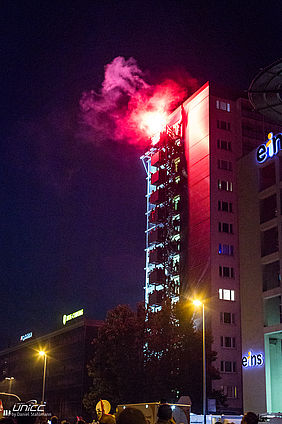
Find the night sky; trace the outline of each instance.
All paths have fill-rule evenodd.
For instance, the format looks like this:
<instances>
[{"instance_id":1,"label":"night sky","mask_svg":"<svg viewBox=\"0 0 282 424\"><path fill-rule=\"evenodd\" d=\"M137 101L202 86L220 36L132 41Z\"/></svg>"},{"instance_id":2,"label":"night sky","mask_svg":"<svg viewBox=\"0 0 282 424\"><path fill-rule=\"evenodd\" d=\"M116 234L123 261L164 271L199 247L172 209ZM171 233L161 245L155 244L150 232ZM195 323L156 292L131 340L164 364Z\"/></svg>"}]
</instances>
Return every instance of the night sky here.
<instances>
[{"instance_id":1,"label":"night sky","mask_svg":"<svg viewBox=\"0 0 282 424\"><path fill-rule=\"evenodd\" d=\"M246 90L259 69L272 63L281 56L281 1L159 1L94 1L8 1L1 1L1 97L1 219L0 348L15 343L22 334L32 331L39 335L61 327L61 314L73 312L83 307L90 318L103 319L107 310L120 303L135 304L143 299L144 272L145 184L145 172L139 158L144 148L113 141L85 140L80 131L79 100L83 91L93 89L98 91L103 80L104 66L118 56L134 57L150 83L157 83L164 77L188 73L201 84L209 80Z\"/></svg>"}]
</instances>

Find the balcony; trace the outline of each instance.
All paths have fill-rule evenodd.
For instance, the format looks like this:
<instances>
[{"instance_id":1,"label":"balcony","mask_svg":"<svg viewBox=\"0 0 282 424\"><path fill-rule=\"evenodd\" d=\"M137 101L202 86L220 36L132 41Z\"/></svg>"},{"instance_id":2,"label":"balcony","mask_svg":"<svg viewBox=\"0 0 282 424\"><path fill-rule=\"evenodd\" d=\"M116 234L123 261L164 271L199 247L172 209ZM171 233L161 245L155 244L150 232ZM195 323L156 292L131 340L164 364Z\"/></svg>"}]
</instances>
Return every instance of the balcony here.
<instances>
[{"instance_id":1,"label":"balcony","mask_svg":"<svg viewBox=\"0 0 282 424\"><path fill-rule=\"evenodd\" d=\"M151 158L151 165L157 167L163 164L166 158L166 155L164 151L162 150L158 150Z\"/></svg>"},{"instance_id":2,"label":"balcony","mask_svg":"<svg viewBox=\"0 0 282 424\"><path fill-rule=\"evenodd\" d=\"M165 282L165 274L163 269L157 268L151 272L149 276L149 280L150 284L158 285L166 283Z\"/></svg>"},{"instance_id":3,"label":"balcony","mask_svg":"<svg viewBox=\"0 0 282 424\"><path fill-rule=\"evenodd\" d=\"M158 186L165 183L166 179L166 170L164 169L160 169L151 175L151 184L155 186Z\"/></svg>"},{"instance_id":4,"label":"balcony","mask_svg":"<svg viewBox=\"0 0 282 424\"><path fill-rule=\"evenodd\" d=\"M157 207L151 211L149 218L149 222L152 224L156 224L160 223L164 221L167 215L167 213L166 208L162 207Z\"/></svg>"},{"instance_id":5,"label":"balcony","mask_svg":"<svg viewBox=\"0 0 282 424\"><path fill-rule=\"evenodd\" d=\"M165 232L164 228L157 228L149 233L149 244L158 243L160 243L164 241L165 237Z\"/></svg>"},{"instance_id":6,"label":"balcony","mask_svg":"<svg viewBox=\"0 0 282 424\"><path fill-rule=\"evenodd\" d=\"M150 197L150 203L152 204L156 204L156 205L164 202L165 198L165 193L164 189L161 189L153 191Z\"/></svg>"},{"instance_id":7,"label":"balcony","mask_svg":"<svg viewBox=\"0 0 282 424\"><path fill-rule=\"evenodd\" d=\"M149 305L152 306L159 306L161 305L164 298L164 292L163 290L159 290L159 291L156 290L149 294Z\"/></svg>"},{"instance_id":8,"label":"balcony","mask_svg":"<svg viewBox=\"0 0 282 424\"><path fill-rule=\"evenodd\" d=\"M159 248L158 248L151 250L149 256L149 262L153 264L159 264L163 262L164 253L163 249Z\"/></svg>"}]
</instances>

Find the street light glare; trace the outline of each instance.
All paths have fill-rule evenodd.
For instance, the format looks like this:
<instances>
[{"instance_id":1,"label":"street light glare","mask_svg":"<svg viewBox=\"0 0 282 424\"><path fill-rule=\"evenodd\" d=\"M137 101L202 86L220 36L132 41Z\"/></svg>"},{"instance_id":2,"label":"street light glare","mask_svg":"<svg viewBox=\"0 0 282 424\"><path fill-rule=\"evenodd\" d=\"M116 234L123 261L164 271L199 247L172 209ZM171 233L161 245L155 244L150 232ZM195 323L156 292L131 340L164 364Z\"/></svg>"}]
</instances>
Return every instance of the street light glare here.
<instances>
[{"instance_id":1,"label":"street light glare","mask_svg":"<svg viewBox=\"0 0 282 424\"><path fill-rule=\"evenodd\" d=\"M40 356L45 356L46 355L45 351L41 350L38 352Z\"/></svg>"},{"instance_id":2,"label":"street light glare","mask_svg":"<svg viewBox=\"0 0 282 424\"><path fill-rule=\"evenodd\" d=\"M193 304L198 307L202 305L202 302L200 300L196 299L194 301L193 299Z\"/></svg>"}]
</instances>

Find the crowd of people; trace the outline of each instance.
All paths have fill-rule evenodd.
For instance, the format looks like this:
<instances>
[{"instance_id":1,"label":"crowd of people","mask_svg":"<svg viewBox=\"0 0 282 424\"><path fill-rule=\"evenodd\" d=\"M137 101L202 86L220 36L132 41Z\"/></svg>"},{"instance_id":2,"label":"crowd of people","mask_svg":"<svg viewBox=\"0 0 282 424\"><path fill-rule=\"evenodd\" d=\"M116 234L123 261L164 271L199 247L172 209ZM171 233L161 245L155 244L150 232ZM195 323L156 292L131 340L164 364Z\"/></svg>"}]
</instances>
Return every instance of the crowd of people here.
<instances>
[{"instance_id":1,"label":"crowd of people","mask_svg":"<svg viewBox=\"0 0 282 424\"><path fill-rule=\"evenodd\" d=\"M139 409L131 407L125 407L116 417L113 415L103 413L100 418L95 424L150 424L143 414ZM46 417L31 417L23 416L18 418L6 417L0 419L0 424L44 424L50 422L51 424L87 424L81 417L77 417L75 423L70 422L64 419L60 421L56 416L51 417L49 421ZM176 420L171 407L169 404L160 404L157 414L157 420L155 424L185 424L184 415ZM241 424L258 424L259 418L254 412L247 412L242 419ZM214 424L222 424L219 420Z\"/></svg>"}]
</instances>

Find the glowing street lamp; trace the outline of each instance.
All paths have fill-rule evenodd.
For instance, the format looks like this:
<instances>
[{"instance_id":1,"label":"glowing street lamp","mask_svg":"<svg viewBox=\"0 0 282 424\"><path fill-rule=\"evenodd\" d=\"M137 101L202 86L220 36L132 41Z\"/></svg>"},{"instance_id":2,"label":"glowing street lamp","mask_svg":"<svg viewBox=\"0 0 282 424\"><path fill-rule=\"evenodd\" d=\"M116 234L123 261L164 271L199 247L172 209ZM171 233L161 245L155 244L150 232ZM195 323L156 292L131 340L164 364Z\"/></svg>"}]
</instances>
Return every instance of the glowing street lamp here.
<instances>
[{"instance_id":1,"label":"glowing street lamp","mask_svg":"<svg viewBox=\"0 0 282 424\"><path fill-rule=\"evenodd\" d=\"M205 341L205 320L204 303L197 299L196 298L193 302L193 304L197 307L202 307L202 316L203 336L203 410L204 424L206 424L206 360Z\"/></svg>"},{"instance_id":2,"label":"glowing street lamp","mask_svg":"<svg viewBox=\"0 0 282 424\"><path fill-rule=\"evenodd\" d=\"M11 393L12 385L14 378L15 377L10 376L12 377L5 377L5 380L8 381L9 381L9 387L8 391L9 395Z\"/></svg>"},{"instance_id":3,"label":"glowing street lamp","mask_svg":"<svg viewBox=\"0 0 282 424\"><path fill-rule=\"evenodd\" d=\"M44 360L43 377L42 395L42 400L41 402L43 405L45 396L46 376L47 360L47 355L45 351L41 350L37 353L43 358L44 356Z\"/></svg>"}]
</instances>

